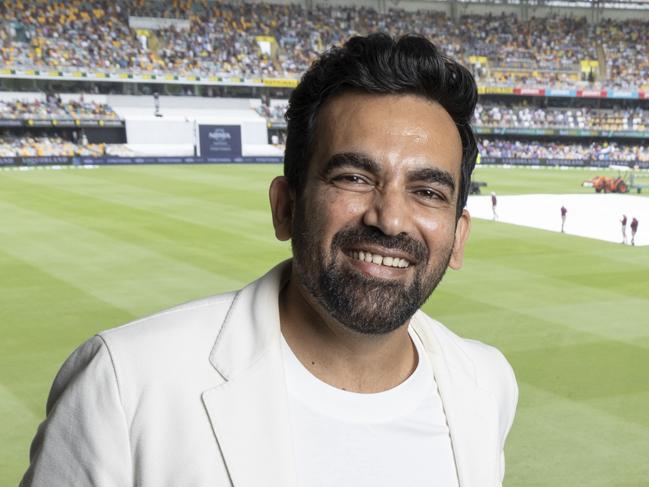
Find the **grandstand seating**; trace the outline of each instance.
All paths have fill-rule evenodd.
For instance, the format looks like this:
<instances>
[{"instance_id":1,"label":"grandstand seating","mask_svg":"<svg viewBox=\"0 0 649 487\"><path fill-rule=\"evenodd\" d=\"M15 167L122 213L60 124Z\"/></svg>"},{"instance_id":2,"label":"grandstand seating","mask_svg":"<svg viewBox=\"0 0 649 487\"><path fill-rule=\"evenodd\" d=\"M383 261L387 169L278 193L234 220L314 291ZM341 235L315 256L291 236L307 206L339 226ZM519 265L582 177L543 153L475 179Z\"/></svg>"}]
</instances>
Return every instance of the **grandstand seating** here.
<instances>
[{"instance_id":1,"label":"grandstand seating","mask_svg":"<svg viewBox=\"0 0 649 487\"><path fill-rule=\"evenodd\" d=\"M52 120L118 120L118 115L107 105L94 102L85 102L81 100L71 100L64 103L60 97L53 96L48 100L44 101L36 100L0 100L0 120L25 120L29 119Z\"/></svg>"},{"instance_id":2,"label":"grandstand seating","mask_svg":"<svg viewBox=\"0 0 649 487\"><path fill-rule=\"evenodd\" d=\"M479 127L518 128L569 128L611 131L646 131L649 126L649 112L640 108L628 109L617 109L538 107L523 105L509 105L492 103L487 104L479 103L474 114L473 125ZM55 120L73 119L86 120L119 120L118 114L107 104L94 101L70 100L63 102L60 97L52 96L48 101L32 100L0 100L0 120L40 119ZM287 101L267 105L259 103L254 110L270 123L282 121L287 105Z\"/></svg>"},{"instance_id":3,"label":"grandstand seating","mask_svg":"<svg viewBox=\"0 0 649 487\"><path fill-rule=\"evenodd\" d=\"M344 6L315 2L310 9L298 4L274 4L200 0L67 0L6 0L0 3L0 66L5 74L17 69L71 73L83 79L83 73L92 70L128 76L240 76L244 79L298 78L319 52L352 36L379 30L397 34L416 31L436 42L445 53L459 59L472 70L484 94L512 93L521 87L569 88L574 98L577 89L598 91L604 89L649 91L649 21L604 19L590 24L586 19L554 15L523 20L512 14L463 15L454 21L442 12L392 9L382 13L362 6ZM578 131L592 131L638 138L649 129L649 112L641 100L622 104L569 103L558 106L513 96L506 99L482 95L473 122L479 133L507 133L545 131L554 135L567 128L573 136L590 136ZM102 95L74 98L51 95L40 99L0 98L0 122L35 120L116 121L133 137L126 118L155 122L151 98L140 97L142 105L111 107ZM487 157L633 161L649 161L647 145L582 138L583 143L545 142L491 138L481 136L482 153ZM145 155L152 150L135 139L129 146L73 143L69 132L46 137L41 133L20 137L7 133L0 138L0 157L43 155ZM197 99L198 107L190 110L185 101L172 108L168 99L164 122L184 123L188 135L197 119L244 120L258 128L265 118L269 127L283 130L286 100L273 100L269 104L250 99L233 111L206 114L207 103ZM191 141L166 147L147 142L160 153L193 155L194 145ZM178 94L195 95L199 92L191 86L178 86ZM253 150L269 152L259 144L257 128ZM151 26L131 25L135 19ZM141 93L152 93L156 88L147 87ZM630 98L642 98L636 91Z\"/></svg>"},{"instance_id":4,"label":"grandstand seating","mask_svg":"<svg viewBox=\"0 0 649 487\"><path fill-rule=\"evenodd\" d=\"M473 125L489 127L544 128L562 128L610 131L646 131L649 126L649 112L640 108L628 109L567 108L550 108L533 107L522 105L508 106L492 103L488 105L478 104L474 117Z\"/></svg>"},{"instance_id":5,"label":"grandstand seating","mask_svg":"<svg viewBox=\"0 0 649 487\"><path fill-rule=\"evenodd\" d=\"M0 157L34 157L57 156L100 156L105 154L105 144L90 144L81 142L77 143L70 141L58 136L49 135L36 137L29 134L25 136L20 136L4 135L0 136Z\"/></svg>"},{"instance_id":6,"label":"grandstand seating","mask_svg":"<svg viewBox=\"0 0 649 487\"><path fill-rule=\"evenodd\" d=\"M486 102L477 105L472 124L477 127L522 128L561 128L608 131L647 131L649 127L649 112L641 108L625 109L618 108L612 109L591 108L587 107L578 108L529 106L524 104L506 105L502 103ZM263 116L271 123L281 122L287 106L287 102L269 105L260 105L257 109L258 113Z\"/></svg>"},{"instance_id":7,"label":"grandstand seating","mask_svg":"<svg viewBox=\"0 0 649 487\"><path fill-rule=\"evenodd\" d=\"M363 7L323 6L319 4L310 9L294 4L235 3L182 1L164 2L85 0L62 2L51 0L5 0L0 5L0 41L3 67L22 67L46 69L100 69L110 71L207 75L228 74L282 78L299 76L320 51L354 34L382 30L394 33L419 32L437 42L445 52L471 66L481 85L609 86L615 88L639 87L649 90L649 62L645 51L649 40L649 21L603 19L594 24L568 17L533 18L523 21L512 15L464 15L454 22L443 13L430 11L411 12L395 9L382 13ZM131 16L184 19L185 23L143 32L128 25ZM265 50L260 47L259 35L269 40ZM588 70L581 68L584 62L592 67Z\"/></svg>"},{"instance_id":8,"label":"grandstand seating","mask_svg":"<svg viewBox=\"0 0 649 487\"><path fill-rule=\"evenodd\" d=\"M522 159L543 159L566 160L595 161L610 161L614 163L625 161L630 163L649 162L649 147L645 144L628 144L623 145L612 141L584 143L580 144L575 143L571 144L556 142L525 141L496 139L482 139L479 144L480 154L484 157Z\"/></svg>"},{"instance_id":9,"label":"grandstand seating","mask_svg":"<svg viewBox=\"0 0 649 487\"><path fill-rule=\"evenodd\" d=\"M474 119L475 127L522 128L534 128L545 129L553 127L613 131L619 130L636 131L646 131L649 124L649 112L639 109L548 108L479 104ZM483 138L481 140L481 153L487 157L528 159L533 158L586 160L649 161L649 150L644 144L624 145L614 142L594 142L574 143L519 141ZM11 137L6 135L0 139L0 157L19 156L59 156L112 154L125 156L146 155L146 150L134 141L129 146L74 143L57 136L51 137ZM52 97L52 102L28 101L0 102L0 119L43 118L87 117L94 118L105 116L111 119L118 117L116 111L106 103L69 101L64 103L57 97ZM260 103L256 100L238 102L239 107L248 104L271 125L275 123L283 124L286 101L274 100L268 105ZM184 120L190 112L199 118L206 117L201 110L187 111L186 102L178 100L178 108L166 108L166 119L171 120L178 111L178 120ZM138 118L146 117L151 118L151 108L145 105L140 108L122 106L117 110L126 118L135 113ZM191 155L191 144L178 152L178 146L158 146L159 154ZM232 106L229 111L242 120L247 115L242 111L232 112ZM84 107L76 112L69 107ZM211 104L216 107L218 103L212 99ZM196 99L197 104L206 103Z\"/></svg>"}]
</instances>

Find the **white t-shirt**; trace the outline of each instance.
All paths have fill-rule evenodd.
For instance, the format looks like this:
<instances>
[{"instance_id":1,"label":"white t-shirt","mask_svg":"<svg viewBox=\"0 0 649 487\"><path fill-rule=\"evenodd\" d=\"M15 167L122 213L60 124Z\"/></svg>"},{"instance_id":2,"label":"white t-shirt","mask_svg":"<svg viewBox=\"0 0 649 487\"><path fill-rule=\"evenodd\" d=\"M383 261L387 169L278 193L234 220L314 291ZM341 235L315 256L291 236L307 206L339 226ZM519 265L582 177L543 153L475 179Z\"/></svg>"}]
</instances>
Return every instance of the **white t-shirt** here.
<instances>
[{"instance_id":1,"label":"white t-shirt","mask_svg":"<svg viewBox=\"0 0 649 487\"><path fill-rule=\"evenodd\" d=\"M296 462L298 487L393 487L397 486L420 487L459 487L447 423L431 367L419 339L411 331L411 336L418 352L419 360L415 371L401 384L385 392L366 394L344 391L322 382L308 371L296 357L286 342L282 340Z\"/></svg>"}]
</instances>

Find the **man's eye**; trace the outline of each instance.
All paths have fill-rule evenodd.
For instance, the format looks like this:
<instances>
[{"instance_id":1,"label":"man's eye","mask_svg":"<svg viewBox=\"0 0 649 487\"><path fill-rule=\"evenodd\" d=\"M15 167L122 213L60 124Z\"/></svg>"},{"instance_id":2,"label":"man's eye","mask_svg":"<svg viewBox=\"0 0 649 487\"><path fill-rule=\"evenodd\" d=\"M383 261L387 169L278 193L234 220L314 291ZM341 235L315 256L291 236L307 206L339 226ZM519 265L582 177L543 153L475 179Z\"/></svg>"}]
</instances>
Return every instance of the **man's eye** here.
<instances>
[{"instance_id":1,"label":"man's eye","mask_svg":"<svg viewBox=\"0 0 649 487\"><path fill-rule=\"evenodd\" d=\"M424 199L429 200L445 200L444 195L437 191L433 190L429 188L422 188L414 190L414 193L418 196Z\"/></svg>"},{"instance_id":2,"label":"man's eye","mask_svg":"<svg viewBox=\"0 0 649 487\"><path fill-rule=\"evenodd\" d=\"M345 174L347 175L341 175L334 178L334 181L336 181L354 184L367 184L367 181L365 179L358 175L354 175L354 174L349 175Z\"/></svg>"},{"instance_id":3,"label":"man's eye","mask_svg":"<svg viewBox=\"0 0 649 487\"><path fill-rule=\"evenodd\" d=\"M356 174L343 174L335 176L331 179L332 184L342 189L350 190L355 191L370 191L373 187L372 182L367 178L363 176Z\"/></svg>"}]
</instances>

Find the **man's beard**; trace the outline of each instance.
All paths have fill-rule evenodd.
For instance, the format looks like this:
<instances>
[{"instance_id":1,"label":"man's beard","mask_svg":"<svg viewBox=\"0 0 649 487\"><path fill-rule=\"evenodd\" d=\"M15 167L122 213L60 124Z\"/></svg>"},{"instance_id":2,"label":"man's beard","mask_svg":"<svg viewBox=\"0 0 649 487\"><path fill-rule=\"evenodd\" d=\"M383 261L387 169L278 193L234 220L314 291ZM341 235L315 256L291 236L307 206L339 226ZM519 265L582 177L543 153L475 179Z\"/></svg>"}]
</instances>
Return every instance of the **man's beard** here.
<instances>
[{"instance_id":1,"label":"man's beard","mask_svg":"<svg viewBox=\"0 0 649 487\"><path fill-rule=\"evenodd\" d=\"M328 259L323 248L319 247L320 240L306 221L304 210L298 202L294 223L292 246L297 275L308 292L330 316L348 328L364 334L386 334L398 328L410 319L431 294L444 275L451 256L451 247L431 273L426 274L429 253L426 245L404 234L392 237L384 234L378 228L366 226L345 227L334 235ZM415 275L410 284L365 275L336 260L344 248L349 253L352 249L361 250L368 244L375 244L384 248L405 252L415 269Z\"/></svg>"}]
</instances>

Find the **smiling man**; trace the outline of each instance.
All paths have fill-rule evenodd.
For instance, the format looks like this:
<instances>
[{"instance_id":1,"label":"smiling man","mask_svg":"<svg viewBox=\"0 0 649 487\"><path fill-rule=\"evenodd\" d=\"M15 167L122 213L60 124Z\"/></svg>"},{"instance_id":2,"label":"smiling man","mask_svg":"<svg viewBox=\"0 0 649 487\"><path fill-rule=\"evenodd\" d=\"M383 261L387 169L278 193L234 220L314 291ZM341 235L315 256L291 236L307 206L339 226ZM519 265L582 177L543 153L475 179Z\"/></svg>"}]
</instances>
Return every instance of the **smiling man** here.
<instances>
[{"instance_id":1,"label":"smiling man","mask_svg":"<svg viewBox=\"0 0 649 487\"><path fill-rule=\"evenodd\" d=\"M32 444L32 462L22 485L164 486L199 485L248 487L267 486L389 486L500 487L504 474L503 446L514 416L518 391L514 376L504 357L492 347L460 338L419 310L449 268L460 269L471 220L465 206L477 149L469 123L477 98L476 85L467 70L439 53L430 42L414 35L395 40L383 34L355 38L323 55L304 76L290 99L284 175L271 182L270 203L277 238L292 241L293 257L241 291L190 303L99 335L82 345L60 369L48 402L48 416Z\"/></svg>"}]
</instances>

